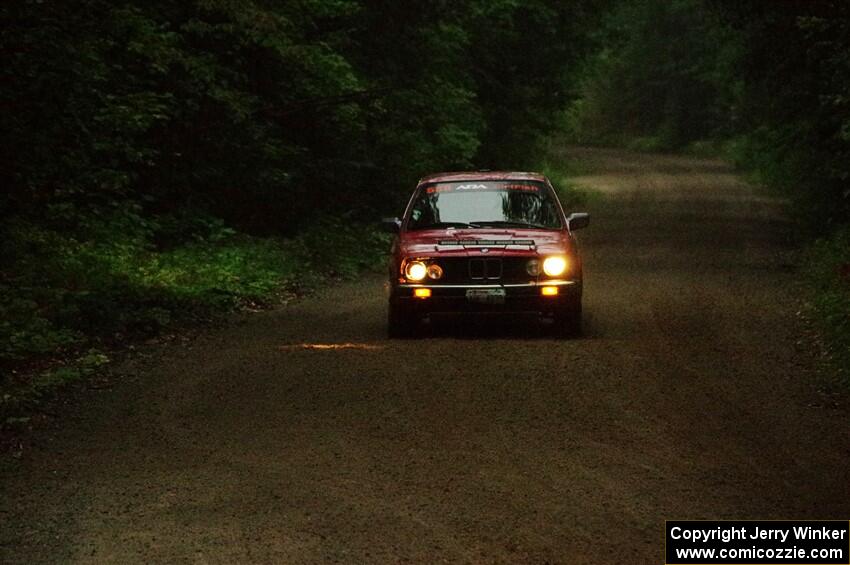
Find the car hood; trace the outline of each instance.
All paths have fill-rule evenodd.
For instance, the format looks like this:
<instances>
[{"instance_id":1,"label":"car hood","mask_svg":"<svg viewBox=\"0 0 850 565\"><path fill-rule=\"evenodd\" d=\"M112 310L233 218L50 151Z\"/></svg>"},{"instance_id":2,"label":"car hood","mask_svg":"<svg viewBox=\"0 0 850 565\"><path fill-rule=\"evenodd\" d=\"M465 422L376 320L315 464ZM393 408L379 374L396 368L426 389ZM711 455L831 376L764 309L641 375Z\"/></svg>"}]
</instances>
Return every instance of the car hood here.
<instances>
[{"instance_id":1,"label":"car hood","mask_svg":"<svg viewBox=\"0 0 850 565\"><path fill-rule=\"evenodd\" d=\"M514 229L495 228L491 229L447 229L414 231L406 232L401 239L401 248L406 255L479 255L483 253L491 255L520 254L524 255L550 253L562 253L568 251L570 247L569 238L566 231L531 229Z\"/></svg>"}]
</instances>

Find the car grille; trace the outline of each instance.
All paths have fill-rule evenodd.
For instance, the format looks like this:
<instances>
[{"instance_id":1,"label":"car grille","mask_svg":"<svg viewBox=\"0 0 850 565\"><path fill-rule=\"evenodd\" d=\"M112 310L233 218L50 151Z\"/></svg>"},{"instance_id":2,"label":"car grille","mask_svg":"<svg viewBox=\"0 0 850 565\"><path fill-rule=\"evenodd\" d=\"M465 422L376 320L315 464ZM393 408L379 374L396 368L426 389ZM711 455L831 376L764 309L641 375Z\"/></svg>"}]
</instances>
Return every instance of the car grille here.
<instances>
[{"instance_id":1,"label":"car grille","mask_svg":"<svg viewBox=\"0 0 850 565\"><path fill-rule=\"evenodd\" d=\"M536 278L529 275L525 269L530 257L482 257L466 258L454 257L452 258L442 258L434 261L444 269L444 275L439 281L435 281L431 284L485 284L518 283L528 282Z\"/></svg>"}]
</instances>

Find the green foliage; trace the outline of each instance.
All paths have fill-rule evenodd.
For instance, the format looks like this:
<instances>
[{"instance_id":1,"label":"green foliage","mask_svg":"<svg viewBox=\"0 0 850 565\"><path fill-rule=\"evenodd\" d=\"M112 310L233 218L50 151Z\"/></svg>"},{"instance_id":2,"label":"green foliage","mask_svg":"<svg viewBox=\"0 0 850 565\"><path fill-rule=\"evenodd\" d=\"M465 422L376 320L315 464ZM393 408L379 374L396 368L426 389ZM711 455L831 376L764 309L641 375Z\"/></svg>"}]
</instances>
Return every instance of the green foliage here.
<instances>
[{"instance_id":1,"label":"green foliage","mask_svg":"<svg viewBox=\"0 0 850 565\"><path fill-rule=\"evenodd\" d=\"M0 2L2 70L0 90L0 169L5 177L0 206L0 366L78 350L92 343L154 333L187 317L267 298L282 286L305 287L320 277L348 277L373 263L387 241L361 220L397 211L418 177L430 172L502 160L505 167L533 160L536 140L556 123L552 117L571 96L571 66L587 48L586 29L604 0L583 0L565 5L556 1L475 0L404 3L387 0L238 0L148 1L70 0L63 2Z\"/></svg>"},{"instance_id":2,"label":"green foliage","mask_svg":"<svg viewBox=\"0 0 850 565\"><path fill-rule=\"evenodd\" d=\"M658 151L679 148L691 142L717 133L726 122L732 102L727 96L730 81L734 82L733 60L738 48L735 37L720 21L716 14L701 0L622 1L611 12L600 31L602 47L587 61L581 96L568 110L568 126L577 140L587 143L609 143L629 145L638 150Z\"/></svg>"},{"instance_id":3,"label":"green foliage","mask_svg":"<svg viewBox=\"0 0 850 565\"><path fill-rule=\"evenodd\" d=\"M0 360L20 360L28 356L49 354L77 342L79 338L77 333L66 328L57 327L44 315L38 302L23 296L21 292L4 285L0 289Z\"/></svg>"},{"instance_id":4,"label":"green foliage","mask_svg":"<svg viewBox=\"0 0 850 565\"><path fill-rule=\"evenodd\" d=\"M567 123L575 140L587 143L622 145L644 151L686 150L708 152L719 150L758 180L782 191L804 212L807 226L815 233L824 233L850 219L850 82L850 6L845 2L766 2L746 0L732 4L710 0L624 0L611 11L600 33L602 47L588 61L580 98L567 111Z\"/></svg>"},{"instance_id":5,"label":"green foliage","mask_svg":"<svg viewBox=\"0 0 850 565\"><path fill-rule=\"evenodd\" d=\"M737 93L738 113L739 152L735 156L739 164L756 172L762 180L783 190L808 216L807 226L815 233L826 233L837 225L850 220L850 127L850 99L846 96L850 85L850 4L839 2L809 2L765 3L745 2L735 6L724 7L721 12L746 46L739 59L741 85Z\"/></svg>"},{"instance_id":6,"label":"green foliage","mask_svg":"<svg viewBox=\"0 0 850 565\"><path fill-rule=\"evenodd\" d=\"M22 382L4 383L2 397L0 397L0 426L13 426L25 424L29 421L29 417L17 415L25 412L39 402L55 394L63 387L74 383L85 377L93 375L110 362L110 358L103 352L93 348L72 359L67 359L61 364L45 370Z\"/></svg>"},{"instance_id":7,"label":"green foliage","mask_svg":"<svg viewBox=\"0 0 850 565\"><path fill-rule=\"evenodd\" d=\"M534 170L543 173L550 179L567 214L578 210L599 196L595 191L579 188L572 178L582 173L581 163L574 161L566 160L551 147L547 152L551 157L544 159L534 167Z\"/></svg>"},{"instance_id":8,"label":"green foliage","mask_svg":"<svg viewBox=\"0 0 850 565\"><path fill-rule=\"evenodd\" d=\"M576 2L553 2L545 0L499 0L481 0L474 3L473 19L469 25L473 63L470 73L474 79L486 126L478 159L478 165L496 169L526 168L534 164L542 149L541 145L560 123L557 119L569 102L577 97L581 67L580 63L595 46L593 32L601 15L611 3L604 0Z\"/></svg>"},{"instance_id":9,"label":"green foliage","mask_svg":"<svg viewBox=\"0 0 850 565\"><path fill-rule=\"evenodd\" d=\"M569 107L565 119L575 141L617 144L644 151L685 150L697 154L722 154L742 168L754 182L770 186L793 199L802 225L823 236L812 248L808 271L816 316L824 331L826 352L846 380L850 359L850 254L850 96L850 6L847 2L790 0L786 2L693 0L624 0L612 10L601 31L601 48L588 59L581 97Z\"/></svg>"},{"instance_id":10,"label":"green foliage","mask_svg":"<svg viewBox=\"0 0 850 565\"><path fill-rule=\"evenodd\" d=\"M814 311L825 337L824 352L829 363L829 368L845 383L850 383L850 227L846 226L828 238L821 239L814 243L810 250L807 272L810 283L814 291L812 296Z\"/></svg>"},{"instance_id":11,"label":"green foliage","mask_svg":"<svg viewBox=\"0 0 850 565\"><path fill-rule=\"evenodd\" d=\"M642 152L659 152L668 151L673 149L673 142L667 133L655 136L645 136L630 138L625 142L625 146L630 150Z\"/></svg>"},{"instance_id":12,"label":"green foliage","mask_svg":"<svg viewBox=\"0 0 850 565\"><path fill-rule=\"evenodd\" d=\"M0 51L9 55L0 92L6 111L0 117L0 154L11 179L1 207L16 214L40 214L47 205L65 209L63 220L70 224L90 217L93 207L113 206L131 198L149 210L173 212L185 206L204 208L240 231L294 234L318 214L337 214L363 205L388 208L397 205L416 178L434 170L460 168L510 158L509 167L532 158L536 140L552 126L551 116L571 97L571 68L587 47L586 30L602 0L584 0L567 5L549 0L398 3L385 0L302 0L291 2L157 0L117 4L104 0L75 0L45 3L17 0L0 4L0 13L9 31L0 38Z\"/></svg>"},{"instance_id":13,"label":"green foliage","mask_svg":"<svg viewBox=\"0 0 850 565\"><path fill-rule=\"evenodd\" d=\"M180 225L195 226L191 240L159 249L152 243L158 239L172 240L175 218L167 218L156 224L127 222L126 218L113 218L98 226L92 226L87 237L73 237L32 224L18 223L8 225L2 234L6 246L22 254L0 289L0 365L41 355L59 354L96 339L110 342L134 335L150 335L193 316L205 315L246 302L267 302L281 287L289 286L303 290L309 281L325 277L350 277L364 269L374 267L387 245L386 238L376 233L373 227L338 218L324 218L295 238L283 240L245 236L223 227L220 221L202 215L189 219L182 215Z\"/></svg>"}]
</instances>

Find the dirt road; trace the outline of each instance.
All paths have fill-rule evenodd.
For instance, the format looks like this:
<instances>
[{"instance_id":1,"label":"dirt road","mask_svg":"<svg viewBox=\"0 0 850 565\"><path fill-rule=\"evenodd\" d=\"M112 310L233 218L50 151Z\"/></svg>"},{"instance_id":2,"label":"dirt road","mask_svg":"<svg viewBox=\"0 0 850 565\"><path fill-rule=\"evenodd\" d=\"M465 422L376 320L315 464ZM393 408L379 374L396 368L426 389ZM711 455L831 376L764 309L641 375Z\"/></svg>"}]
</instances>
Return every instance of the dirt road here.
<instances>
[{"instance_id":1,"label":"dirt road","mask_svg":"<svg viewBox=\"0 0 850 565\"><path fill-rule=\"evenodd\" d=\"M585 258L587 328L585 338L555 342L528 325L446 328L420 340L388 342L384 337L385 300L379 277L335 288L276 311L246 316L233 326L120 368L132 377L61 416L61 428L40 434L21 460L4 463L0 504L0 562L361 563L662 563L664 518L850 518L850 416L845 405L819 394L810 354L799 345L797 273L788 253L791 226L781 218L778 202L756 196L723 165L712 161L595 150L570 150L590 171L578 181L605 194L590 206L594 223L581 237Z\"/></svg>"}]
</instances>

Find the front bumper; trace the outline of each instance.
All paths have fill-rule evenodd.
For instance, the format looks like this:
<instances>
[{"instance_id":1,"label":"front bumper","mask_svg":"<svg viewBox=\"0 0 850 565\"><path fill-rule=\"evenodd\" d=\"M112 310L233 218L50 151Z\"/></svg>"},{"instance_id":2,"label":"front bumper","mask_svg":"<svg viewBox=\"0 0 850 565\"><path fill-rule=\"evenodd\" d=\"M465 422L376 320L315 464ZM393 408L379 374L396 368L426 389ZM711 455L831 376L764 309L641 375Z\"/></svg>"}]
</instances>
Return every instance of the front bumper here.
<instances>
[{"instance_id":1,"label":"front bumper","mask_svg":"<svg viewBox=\"0 0 850 565\"><path fill-rule=\"evenodd\" d=\"M391 291L390 303L420 314L460 312L507 312L550 313L561 310L574 308L581 299L581 282L577 280L552 280L546 281L512 284L416 284L407 283L395 285ZM504 303L496 304L484 304L467 299L467 290L501 289L505 291ZM421 288L431 289L431 296L427 298L414 297L414 291ZM544 296L541 292L542 287L558 287L557 296Z\"/></svg>"}]
</instances>

